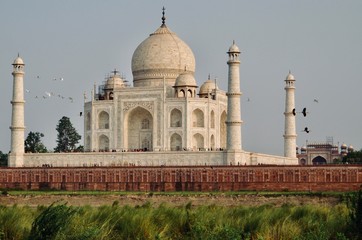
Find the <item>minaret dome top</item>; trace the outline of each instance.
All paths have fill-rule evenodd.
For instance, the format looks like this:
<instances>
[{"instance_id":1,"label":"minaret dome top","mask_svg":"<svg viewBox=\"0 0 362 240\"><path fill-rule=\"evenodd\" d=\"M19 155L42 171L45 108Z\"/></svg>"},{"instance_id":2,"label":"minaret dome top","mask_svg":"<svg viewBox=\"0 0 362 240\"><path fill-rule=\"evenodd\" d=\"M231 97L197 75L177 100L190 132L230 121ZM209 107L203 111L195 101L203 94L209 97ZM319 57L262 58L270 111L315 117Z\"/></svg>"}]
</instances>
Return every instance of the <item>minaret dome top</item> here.
<instances>
[{"instance_id":1,"label":"minaret dome top","mask_svg":"<svg viewBox=\"0 0 362 240\"><path fill-rule=\"evenodd\" d=\"M23 58L20 58L19 54L18 56L14 61L12 65L25 65L22 59Z\"/></svg>"},{"instance_id":2,"label":"minaret dome top","mask_svg":"<svg viewBox=\"0 0 362 240\"><path fill-rule=\"evenodd\" d=\"M240 51L238 47L235 43L235 41L233 41L233 43L229 49L228 53L240 53Z\"/></svg>"}]
</instances>

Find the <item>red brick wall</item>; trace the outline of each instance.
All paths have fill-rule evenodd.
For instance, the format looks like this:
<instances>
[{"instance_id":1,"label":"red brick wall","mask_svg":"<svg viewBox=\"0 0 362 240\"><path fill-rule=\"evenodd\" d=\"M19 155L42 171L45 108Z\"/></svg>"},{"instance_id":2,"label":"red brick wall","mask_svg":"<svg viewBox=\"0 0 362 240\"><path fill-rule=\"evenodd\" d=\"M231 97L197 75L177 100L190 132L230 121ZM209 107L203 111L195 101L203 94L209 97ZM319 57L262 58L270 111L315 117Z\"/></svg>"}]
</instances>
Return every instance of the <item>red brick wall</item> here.
<instances>
[{"instance_id":1,"label":"red brick wall","mask_svg":"<svg viewBox=\"0 0 362 240\"><path fill-rule=\"evenodd\" d=\"M43 189L80 190L134 191L238 191L242 190L293 191L348 191L359 190L362 185L362 166L352 165L299 166L270 166L262 165L260 166L208 166L142 167L99 167L57 168L53 167L33 168L0 168L0 188L32 190Z\"/></svg>"}]
</instances>

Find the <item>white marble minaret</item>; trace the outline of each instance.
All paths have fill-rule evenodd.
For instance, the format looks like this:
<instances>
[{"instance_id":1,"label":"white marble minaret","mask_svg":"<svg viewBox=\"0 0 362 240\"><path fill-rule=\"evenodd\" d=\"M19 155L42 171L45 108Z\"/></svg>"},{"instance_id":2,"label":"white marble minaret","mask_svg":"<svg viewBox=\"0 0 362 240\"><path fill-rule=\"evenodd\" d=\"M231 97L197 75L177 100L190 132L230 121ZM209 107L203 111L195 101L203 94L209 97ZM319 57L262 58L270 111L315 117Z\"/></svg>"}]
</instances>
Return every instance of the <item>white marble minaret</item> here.
<instances>
[{"instance_id":1,"label":"white marble minaret","mask_svg":"<svg viewBox=\"0 0 362 240\"><path fill-rule=\"evenodd\" d=\"M285 157L296 158L296 136L297 138L296 132L295 109L295 79L293 75L289 72L287 76L285 81L286 85L284 89L286 90L285 113L284 111L285 119L285 129L283 137L284 137L284 155Z\"/></svg>"},{"instance_id":2,"label":"white marble minaret","mask_svg":"<svg viewBox=\"0 0 362 240\"><path fill-rule=\"evenodd\" d=\"M23 82L24 72L24 67L25 65L22 59L18 56L14 61L13 66L13 73L12 71L13 79L13 94L11 103L12 105L12 119L10 128L11 130L11 151L9 155L9 161L8 165L11 167L19 167L23 166L24 152L24 134L25 130L24 121L24 107L25 103L24 98L24 86Z\"/></svg>"},{"instance_id":3,"label":"white marble minaret","mask_svg":"<svg viewBox=\"0 0 362 240\"><path fill-rule=\"evenodd\" d=\"M227 63L229 67L228 70L228 90L227 94L228 102L228 108L226 126L227 124L227 150L242 150L241 129L242 120L241 122L240 97L241 97L240 86L240 79L239 75L240 59L239 60L240 53L239 49L233 41L233 45L229 49L228 53L229 59Z\"/></svg>"}]
</instances>

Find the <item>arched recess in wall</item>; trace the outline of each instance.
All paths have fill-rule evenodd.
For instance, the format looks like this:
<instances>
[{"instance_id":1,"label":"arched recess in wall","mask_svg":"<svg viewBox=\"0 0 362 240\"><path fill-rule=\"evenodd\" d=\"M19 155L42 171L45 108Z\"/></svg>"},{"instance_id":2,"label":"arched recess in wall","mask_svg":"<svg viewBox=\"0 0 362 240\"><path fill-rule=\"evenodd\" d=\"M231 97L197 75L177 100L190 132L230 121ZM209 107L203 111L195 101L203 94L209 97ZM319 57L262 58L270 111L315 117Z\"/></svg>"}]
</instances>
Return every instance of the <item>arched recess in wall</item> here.
<instances>
[{"instance_id":1,"label":"arched recess in wall","mask_svg":"<svg viewBox=\"0 0 362 240\"><path fill-rule=\"evenodd\" d=\"M187 96L189 97L193 97L192 89L191 91L190 88L187 92Z\"/></svg>"},{"instance_id":2,"label":"arched recess in wall","mask_svg":"<svg viewBox=\"0 0 362 240\"><path fill-rule=\"evenodd\" d=\"M223 111L220 118L220 147L224 149L226 148L227 136L227 131L226 124L227 116L226 111Z\"/></svg>"},{"instance_id":3,"label":"arched recess in wall","mask_svg":"<svg viewBox=\"0 0 362 240\"><path fill-rule=\"evenodd\" d=\"M175 133L171 135L170 142L170 147L171 151L178 151L182 150L182 139L180 135L176 133Z\"/></svg>"},{"instance_id":4,"label":"arched recess in wall","mask_svg":"<svg viewBox=\"0 0 362 240\"><path fill-rule=\"evenodd\" d=\"M178 97L180 98L184 98L185 96L185 91L183 89L178 92Z\"/></svg>"},{"instance_id":5,"label":"arched recess in wall","mask_svg":"<svg viewBox=\"0 0 362 240\"><path fill-rule=\"evenodd\" d=\"M86 126L86 130L91 130L91 115L89 111L86 115L86 124L85 122Z\"/></svg>"},{"instance_id":6,"label":"arched recess in wall","mask_svg":"<svg viewBox=\"0 0 362 240\"><path fill-rule=\"evenodd\" d=\"M210 140L210 146L211 150L215 150L215 139L214 135L211 135Z\"/></svg>"},{"instance_id":7,"label":"arched recess in wall","mask_svg":"<svg viewBox=\"0 0 362 240\"><path fill-rule=\"evenodd\" d=\"M195 109L192 114L192 121L193 127L204 127L204 113L199 109Z\"/></svg>"},{"instance_id":8,"label":"arched recess in wall","mask_svg":"<svg viewBox=\"0 0 362 240\"><path fill-rule=\"evenodd\" d=\"M99 114L98 121L98 129L109 129L109 114L107 112L103 111Z\"/></svg>"},{"instance_id":9,"label":"arched recess in wall","mask_svg":"<svg viewBox=\"0 0 362 240\"><path fill-rule=\"evenodd\" d=\"M153 149L153 140L152 136L153 132L153 117L149 111L142 107L138 106L129 112L126 116L126 124L124 129L126 129L125 134L125 148L130 149L128 150L140 149L148 151Z\"/></svg>"},{"instance_id":10,"label":"arched recess in wall","mask_svg":"<svg viewBox=\"0 0 362 240\"><path fill-rule=\"evenodd\" d=\"M99 150L108 151L109 149L109 138L107 136L103 135L102 134L99 138Z\"/></svg>"},{"instance_id":11,"label":"arched recess in wall","mask_svg":"<svg viewBox=\"0 0 362 240\"><path fill-rule=\"evenodd\" d=\"M194 150L199 150L204 149L204 138L201 134L197 133L193 135L193 139L192 144Z\"/></svg>"},{"instance_id":12,"label":"arched recess in wall","mask_svg":"<svg viewBox=\"0 0 362 240\"><path fill-rule=\"evenodd\" d=\"M210 126L211 128L215 128L215 114L213 110L212 110L210 114Z\"/></svg>"},{"instance_id":13,"label":"arched recess in wall","mask_svg":"<svg viewBox=\"0 0 362 240\"><path fill-rule=\"evenodd\" d=\"M327 163L326 159L320 156L315 157L312 161L313 165L315 165L326 164Z\"/></svg>"},{"instance_id":14,"label":"arched recess in wall","mask_svg":"<svg viewBox=\"0 0 362 240\"><path fill-rule=\"evenodd\" d=\"M300 159L300 163L299 161L300 165L306 165L307 164L306 159L302 158L304 159Z\"/></svg>"},{"instance_id":15,"label":"arched recess in wall","mask_svg":"<svg viewBox=\"0 0 362 240\"><path fill-rule=\"evenodd\" d=\"M173 109L171 112L170 117L170 127L182 127L182 115L181 111L177 109Z\"/></svg>"}]
</instances>

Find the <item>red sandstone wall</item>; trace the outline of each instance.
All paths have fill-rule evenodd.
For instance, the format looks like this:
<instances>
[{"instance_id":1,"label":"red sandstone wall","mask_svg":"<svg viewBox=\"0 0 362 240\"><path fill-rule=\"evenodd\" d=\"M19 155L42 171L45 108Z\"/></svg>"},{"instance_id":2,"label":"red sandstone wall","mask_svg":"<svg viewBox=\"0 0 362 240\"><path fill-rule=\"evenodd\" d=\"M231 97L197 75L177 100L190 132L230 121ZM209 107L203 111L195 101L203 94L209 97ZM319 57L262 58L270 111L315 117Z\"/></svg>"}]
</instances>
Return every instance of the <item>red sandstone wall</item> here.
<instances>
[{"instance_id":1,"label":"red sandstone wall","mask_svg":"<svg viewBox=\"0 0 362 240\"><path fill-rule=\"evenodd\" d=\"M0 188L32 190L45 189L78 190L136 191L240 191L244 190L267 191L350 191L359 190L362 185L362 166L344 165L328 165L326 166L200 166L168 167L90 167L68 168L0 168Z\"/></svg>"}]
</instances>

